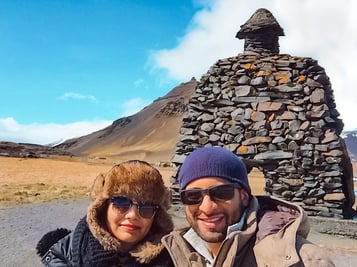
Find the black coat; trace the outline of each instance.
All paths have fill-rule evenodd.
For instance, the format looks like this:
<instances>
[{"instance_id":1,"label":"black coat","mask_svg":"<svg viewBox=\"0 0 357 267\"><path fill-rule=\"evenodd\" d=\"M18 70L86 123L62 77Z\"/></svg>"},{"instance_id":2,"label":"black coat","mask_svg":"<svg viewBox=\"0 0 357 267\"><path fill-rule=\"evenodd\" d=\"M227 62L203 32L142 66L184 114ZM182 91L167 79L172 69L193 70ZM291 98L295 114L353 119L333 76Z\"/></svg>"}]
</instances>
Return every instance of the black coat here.
<instances>
[{"instance_id":1,"label":"black coat","mask_svg":"<svg viewBox=\"0 0 357 267\"><path fill-rule=\"evenodd\" d=\"M58 231L62 231L62 234L68 234L59 240L48 240L56 236L56 232L51 232L45 235L39 242L37 247L38 253L42 256L41 261L46 266L58 267L61 266L81 266L85 267L116 266L139 267L149 266L156 267L174 266L166 249L163 249L160 254L148 263L146 264L141 263L129 253L125 253L112 250L105 250L98 240L94 237L89 228L85 217L80 220L80 221L74 231L69 233L63 231L63 229ZM51 243L54 244L48 249L47 249Z\"/></svg>"}]
</instances>

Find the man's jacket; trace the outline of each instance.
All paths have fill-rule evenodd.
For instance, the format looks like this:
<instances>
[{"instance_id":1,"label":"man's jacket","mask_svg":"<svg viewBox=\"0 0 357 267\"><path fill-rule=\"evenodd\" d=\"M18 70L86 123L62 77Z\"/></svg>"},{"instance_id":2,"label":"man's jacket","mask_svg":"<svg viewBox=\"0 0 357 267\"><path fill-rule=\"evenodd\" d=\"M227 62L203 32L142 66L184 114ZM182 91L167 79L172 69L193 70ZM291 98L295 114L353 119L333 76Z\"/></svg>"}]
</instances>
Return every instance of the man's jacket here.
<instances>
[{"instance_id":1,"label":"man's jacket","mask_svg":"<svg viewBox=\"0 0 357 267\"><path fill-rule=\"evenodd\" d=\"M245 226L242 231L234 231L229 234L223 242L212 266L221 267L241 266L245 267L264 266L264 267L273 266L283 267L288 266L307 266L311 267L334 266L333 263L320 248L306 240L309 230L309 225L306 214L301 207L285 201L276 198L265 196L251 197L250 205L247 208L247 214ZM173 232L163 237L163 242L171 255L175 265L180 267L197 266L207 266L207 260L201 255L185 240L183 236L190 228L184 228Z\"/></svg>"}]
</instances>

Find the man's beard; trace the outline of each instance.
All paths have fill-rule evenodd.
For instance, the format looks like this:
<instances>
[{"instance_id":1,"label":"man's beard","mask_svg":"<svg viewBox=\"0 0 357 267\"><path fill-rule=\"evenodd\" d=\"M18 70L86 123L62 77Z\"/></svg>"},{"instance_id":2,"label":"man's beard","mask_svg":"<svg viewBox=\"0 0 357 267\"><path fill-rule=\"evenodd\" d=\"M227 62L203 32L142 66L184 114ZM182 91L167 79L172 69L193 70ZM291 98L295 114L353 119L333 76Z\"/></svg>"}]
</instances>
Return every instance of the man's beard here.
<instances>
[{"instance_id":1,"label":"man's beard","mask_svg":"<svg viewBox=\"0 0 357 267\"><path fill-rule=\"evenodd\" d=\"M227 226L226 228L219 232L215 231L201 231L197 223L197 220L192 220L191 218L187 218L189 223L196 233L205 241L209 243L216 243L221 242L226 238L228 225Z\"/></svg>"},{"instance_id":2,"label":"man's beard","mask_svg":"<svg viewBox=\"0 0 357 267\"><path fill-rule=\"evenodd\" d=\"M226 226L222 229L219 231L200 230L199 225L197 222L200 221L196 218L193 218L189 216L186 216L187 220L190 225L198 235L199 236L205 241L209 243L216 243L224 241L227 235L227 231L228 227L234 224L239 222L243 213L246 208L243 204L244 203L240 203L238 211L233 217L226 213L225 214Z\"/></svg>"}]
</instances>

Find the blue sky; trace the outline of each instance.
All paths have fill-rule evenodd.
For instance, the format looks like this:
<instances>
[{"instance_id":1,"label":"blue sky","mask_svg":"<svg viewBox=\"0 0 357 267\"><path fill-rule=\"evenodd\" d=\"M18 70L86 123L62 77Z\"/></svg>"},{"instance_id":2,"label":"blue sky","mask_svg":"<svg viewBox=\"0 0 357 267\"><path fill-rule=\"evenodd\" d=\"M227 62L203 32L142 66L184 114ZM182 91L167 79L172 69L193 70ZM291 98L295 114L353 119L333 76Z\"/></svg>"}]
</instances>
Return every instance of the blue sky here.
<instances>
[{"instance_id":1,"label":"blue sky","mask_svg":"<svg viewBox=\"0 0 357 267\"><path fill-rule=\"evenodd\" d=\"M357 1L351 0L187 0L89 0L85 1L33 0L1 0L0 5L0 140L46 144L86 134L110 125L113 120L133 114L168 92L175 86L194 77L199 79L217 59L232 56L242 52L244 42L234 37L242 24L261 6L270 10L284 29L286 36L280 38L280 52L298 56L313 57L325 69L334 90L337 107L345 124L345 130L357 129L357 121L354 117L357 111L357 79L355 74L357 67L357 18L354 13L357 8Z\"/></svg>"}]
</instances>

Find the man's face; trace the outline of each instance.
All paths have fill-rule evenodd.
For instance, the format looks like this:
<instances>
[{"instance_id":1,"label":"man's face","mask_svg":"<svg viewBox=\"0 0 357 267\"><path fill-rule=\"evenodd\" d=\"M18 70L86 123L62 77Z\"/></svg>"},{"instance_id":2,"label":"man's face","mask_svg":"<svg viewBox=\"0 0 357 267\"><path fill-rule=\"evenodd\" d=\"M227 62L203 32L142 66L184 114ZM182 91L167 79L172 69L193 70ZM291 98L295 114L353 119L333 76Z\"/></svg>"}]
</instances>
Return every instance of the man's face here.
<instances>
[{"instance_id":1,"label":"man's face","mask_svg":"<svg viewBox=\"0 0 357 267\"><path fill-rule=\"evenodd\" d=\"M229 200L212 200L209 195L204 195L202 202L195 205L186 205L185 209L187 221L200 237L207 242L212 243L222 242L225 238L227 233L227 227L239 221L245 208L249 202L249 194L242 188L235 188L233 198ZM193 181L187 185L185 189L204 189L228 183L230 183L224 179L216 177L205 177Z\"/></svg>"}]
</instances>

